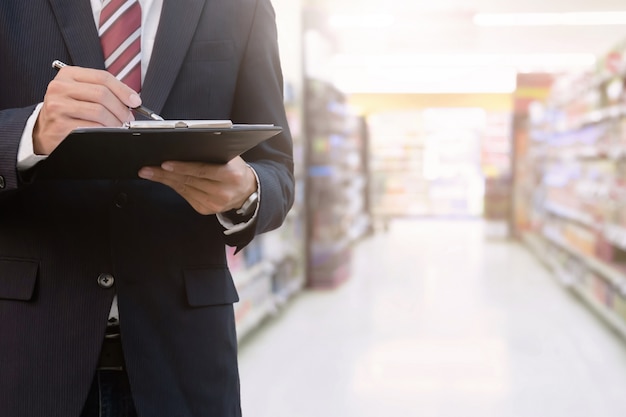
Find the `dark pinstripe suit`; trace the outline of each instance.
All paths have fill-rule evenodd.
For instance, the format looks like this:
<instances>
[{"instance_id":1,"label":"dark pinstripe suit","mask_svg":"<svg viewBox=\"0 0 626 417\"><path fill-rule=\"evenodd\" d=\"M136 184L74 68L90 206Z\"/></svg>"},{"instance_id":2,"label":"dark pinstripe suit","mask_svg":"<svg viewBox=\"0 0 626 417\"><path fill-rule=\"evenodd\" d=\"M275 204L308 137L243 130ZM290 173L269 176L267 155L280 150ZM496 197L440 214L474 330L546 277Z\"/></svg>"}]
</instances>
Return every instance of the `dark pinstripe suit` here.
<instances>
[{"instance_id":1,"label":"dark pinstripe suit","mask_svg":"<svg viewBox=\"0 0 626 417\"><path fill-rule=\"evenodd\" d=\"M55 73L50 64L55 58L84 67L103 68L102 55L88 0L0 1L0 175L5 181L0 193L0 415L8 417L78 417L92 379L114 290L118 293L124 349L136 407L141 416L240 416L235 327L232 306L238 297L225 261L224 243L243 247L257 234L280 226L293 200L292 151L288 130L243 155L259 175L263 197L255 228L226 238L215 216L201 216L169 188L146 181L37 181L16 171L17 148L24 125ZM282 77L279 67L274 16L269 0L165 0L152 60L141 91L144 104L167 118L204 118L229 119L241 123L273 123L287 127L282 102ZM116 277L114 289L99 287L96 277L104 271Z\"/></svg>"}]
</instances>

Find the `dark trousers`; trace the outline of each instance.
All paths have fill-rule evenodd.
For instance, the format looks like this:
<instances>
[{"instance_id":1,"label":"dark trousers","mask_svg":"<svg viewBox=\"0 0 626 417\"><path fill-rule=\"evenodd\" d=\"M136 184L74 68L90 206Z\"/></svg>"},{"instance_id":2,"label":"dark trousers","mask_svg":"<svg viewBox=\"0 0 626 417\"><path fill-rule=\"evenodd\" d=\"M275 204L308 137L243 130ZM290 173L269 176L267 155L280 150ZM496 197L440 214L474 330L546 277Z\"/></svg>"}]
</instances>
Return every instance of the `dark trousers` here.
<instances>
[{"instance_id":1,"label":"dark trousers","mask_svg":"<svg viewBox=\"0 0 626 417\"><path fill-rule=\"evenodd\" d=\"M125 371L109 370L97 370L86 402L80 417L137 417L137 415L132 398L128 377Z\"/></svg>"}]
</instances>

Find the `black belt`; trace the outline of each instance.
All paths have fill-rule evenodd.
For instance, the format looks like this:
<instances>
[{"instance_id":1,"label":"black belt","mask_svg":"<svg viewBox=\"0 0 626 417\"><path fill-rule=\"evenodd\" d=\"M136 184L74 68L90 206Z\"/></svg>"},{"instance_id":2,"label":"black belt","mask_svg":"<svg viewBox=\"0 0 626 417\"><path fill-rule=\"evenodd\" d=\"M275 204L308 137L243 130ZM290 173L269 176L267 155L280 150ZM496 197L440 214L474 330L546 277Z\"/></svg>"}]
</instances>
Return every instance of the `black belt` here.
<instances>
[{"instance_id":1,"label":"black belt","mask_svg":"<svg viewBox=\"0 0 626 417\"><path fill-rule=\"evenodd\" d=\"M102 370L124 370L124 359L119 326L108 326L105 335L100 355L97 369Z\"/></svg>"}]
</instances>

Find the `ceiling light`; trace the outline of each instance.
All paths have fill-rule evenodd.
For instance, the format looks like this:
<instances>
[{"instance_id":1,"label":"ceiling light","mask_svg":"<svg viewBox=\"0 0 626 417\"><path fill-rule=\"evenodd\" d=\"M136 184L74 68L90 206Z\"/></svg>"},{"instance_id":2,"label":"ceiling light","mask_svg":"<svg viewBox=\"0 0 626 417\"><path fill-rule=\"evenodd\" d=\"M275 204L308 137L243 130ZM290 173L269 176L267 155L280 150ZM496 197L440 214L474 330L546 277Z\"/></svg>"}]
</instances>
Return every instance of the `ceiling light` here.
<instances>
[{"instance_id":1,"label":"ceiling light","mask_svg":"<svg viewBox=\"0 0 626 417\"><path fill-rule=\"evenodd\" d=\"M452 93L510 93L516 89L516 71L512 68L503 68L483 69L423 67L424 68L399 68L388 71L380 71L376 68L364 68L357 72L350 69L335 69L332 73L332 82L345 93L429 93L433 94Z\"/></svg>"},{"instance_id":2,"label":"ceiling light","mask_svg":"<svg viewBox=\"0 0 626 417\"><path fill-rule=\"evenodd\" d=\"M596 64L596 55L583 53L499 54L484 54L452 53L450 54L418 54L396 55L362 55L338 54L333 57L330 64L333 68L342 67L350 67L355 68L369 66L373 64L379 67L457 67L523 67L528 68L547 67L572 70L577 69L586 70Z\"/></svg>"},{"instance_id":3,"label":"ceiling light","mask_svg":"<svg viewBox=\"0 0 626 417\"><path fill-rule=\"evenodd\" d=\"M577 12L555 13L478 13L474 15L473 21L475 25L488 27L493 26L585 26L616 25L626 25L626 11L610 11L608 12Z\"/></svg>"},{"instance_id":4,"label":"ceiling light","mask_svg":"<svg viewBox=\"0 0 626 417\"><path fill-rule=\"evenodd\" d=\"M329 24L332 28L339 29L360 29L383 28L391 27L395 21L394 15L386 14L370 14L352 15L334 14L329 17Z\"/></svg>"},{"instance_id":5,"label":"ceiling light","mask_svg":"<svg viewBox=\"0 0 626 417\"><path fill-rule=\"evenodd\" d=\"M591 54L424 54L379 56L375 55L351 55L345 54L336 56L327 63L326 70L336 85L346 92L353 93L509 93L516 89L516 74L523 69L533 72L554 72L587 70L595 64L596 58Z\"/></svg>"}]
</instances>

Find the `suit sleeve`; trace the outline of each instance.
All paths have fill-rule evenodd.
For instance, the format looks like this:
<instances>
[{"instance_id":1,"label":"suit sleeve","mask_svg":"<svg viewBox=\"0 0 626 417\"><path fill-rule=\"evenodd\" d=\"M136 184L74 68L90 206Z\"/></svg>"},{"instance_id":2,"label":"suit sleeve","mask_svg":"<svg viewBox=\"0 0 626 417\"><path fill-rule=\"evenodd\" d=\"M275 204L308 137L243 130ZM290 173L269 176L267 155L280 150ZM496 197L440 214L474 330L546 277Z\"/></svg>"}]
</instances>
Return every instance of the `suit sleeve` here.
<instances>
[{"instance_id":1,"label":"suit sleeve","mask_svg":"<svg viewBox=\"0 0 626 417\"><path fill-rule=\"evenodd\" d=\"M266 141L241 156L257 171L262 192L257 220L255 225L241 232L227 237L227 243L240 249L252 240L255 235L278 228L283 222L294 201L293 151L292 140L286 118L283 97L283 79L280 62L274 10L269 0L257 0L252 19L246 48L238 76L238 80L231 117L235 123L273 123L283 127L283 131L278 135Z\"/></svg>"},{"instance_id":2,"label":"suit sleeve","mask_svg":"<svg viewBox=\"0 0 626 417\"><path fill-rule=\"evenodd\" d=\"M4 187L0 187L0 197L7 197L3 194L6 194L18 188L23 183L17 169L17 155L20 141L27 121L35 109L35 105L24 108L6 109L0 111L0 177L2 177L0 185L4 184Z\"/></svg>"}]
</instances>

